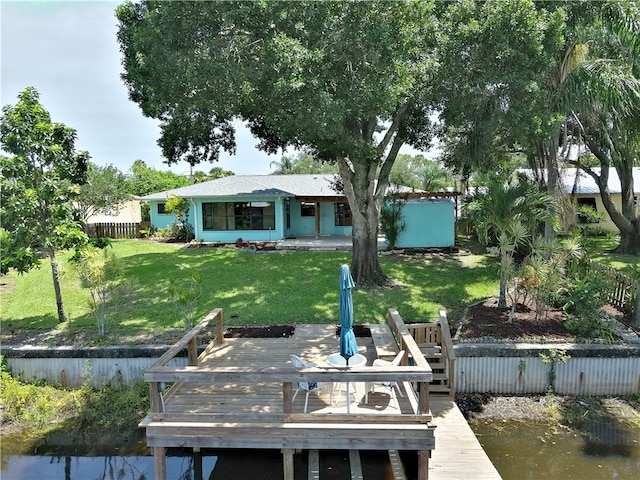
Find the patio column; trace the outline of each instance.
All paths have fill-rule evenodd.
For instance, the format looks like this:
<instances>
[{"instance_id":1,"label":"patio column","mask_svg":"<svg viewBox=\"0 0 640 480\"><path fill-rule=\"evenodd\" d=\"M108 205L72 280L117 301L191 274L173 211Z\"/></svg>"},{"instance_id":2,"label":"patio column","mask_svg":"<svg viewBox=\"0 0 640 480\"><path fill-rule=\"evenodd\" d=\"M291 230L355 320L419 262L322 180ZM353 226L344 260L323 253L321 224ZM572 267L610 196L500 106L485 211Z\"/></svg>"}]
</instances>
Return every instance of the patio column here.
<instances>
[{"instance_id":1,"label":"patio column","mask_svg":"<svg viewBox=\"0 0 640 480\"><path fill-rule=\"evenodd\" d=\"M316 201L315 206L315 238L318 239L320 235L320 209L321 203Z\"/></svg>"}]
</instances>

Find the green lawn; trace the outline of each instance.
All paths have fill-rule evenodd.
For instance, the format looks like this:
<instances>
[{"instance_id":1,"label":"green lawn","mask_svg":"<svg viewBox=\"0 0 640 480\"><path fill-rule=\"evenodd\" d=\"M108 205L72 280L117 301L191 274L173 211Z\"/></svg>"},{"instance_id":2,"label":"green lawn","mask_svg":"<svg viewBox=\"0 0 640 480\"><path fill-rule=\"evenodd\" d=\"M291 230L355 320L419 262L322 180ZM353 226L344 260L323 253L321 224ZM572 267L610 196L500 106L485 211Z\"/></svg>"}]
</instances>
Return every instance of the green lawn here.
<instances>
[{"instance_id":1,"label":"green lawn","mask_svg":"<svg viewBox=\"0 0 640 480\"><path fill-rule=\"evenodd\" d=\"M136 278L139 284L134 301L115 315L108 335L103 339L92 339L96 343L115 343L124 338L182 327L167 292L170 277L183 278L194 270L202 275L204 290L197 307L197 318L201 318L217 306L223 308L225 325L253 325L338 322L338 278L340 264L350 262L349 252L305 252L274 254L262 254L238 251L231 248L206 248L182 249L174 245L143 241L122 240L113 242L113 248L124 261L127 276ZM435 318L439 309L458 310L466 304L497 293L497 272L495 263L482 255L435 257L381 257L383 270L398 283L397 287L354 291L355 323L377 323L385 321L388 308L396 308L406 321L422 321ZM0 297L3 337L13 330L17 333L63 334L69 338L79 335L90 335L97 330L87 304L89 293L81 285L67 254L60 256L64 263L63 297L70 320L66 325L58 325L49 262L43 262L41 267L22 276L11 274L1 280L10 287Z\"/></svg>"}]
</instances>

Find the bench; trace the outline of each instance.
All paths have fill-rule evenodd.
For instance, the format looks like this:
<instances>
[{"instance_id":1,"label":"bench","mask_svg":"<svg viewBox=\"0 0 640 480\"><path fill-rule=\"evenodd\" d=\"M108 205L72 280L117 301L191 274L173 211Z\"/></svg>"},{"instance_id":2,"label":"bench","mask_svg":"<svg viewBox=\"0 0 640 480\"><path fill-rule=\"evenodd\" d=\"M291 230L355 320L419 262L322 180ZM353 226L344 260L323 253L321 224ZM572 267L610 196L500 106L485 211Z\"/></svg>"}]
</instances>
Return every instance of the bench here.
<instances>
[{"instance_id":1,"label":"bench","mask_svg":"<svg viewBox=\"0 0 640 480\"><path fill-rule=\"evenodd\" d=\"M376 351L377 358L392 361L399 351L399 348L395 338L388 324L374 324L370 326L371 335Z\"/></svg>"}]
</instances>

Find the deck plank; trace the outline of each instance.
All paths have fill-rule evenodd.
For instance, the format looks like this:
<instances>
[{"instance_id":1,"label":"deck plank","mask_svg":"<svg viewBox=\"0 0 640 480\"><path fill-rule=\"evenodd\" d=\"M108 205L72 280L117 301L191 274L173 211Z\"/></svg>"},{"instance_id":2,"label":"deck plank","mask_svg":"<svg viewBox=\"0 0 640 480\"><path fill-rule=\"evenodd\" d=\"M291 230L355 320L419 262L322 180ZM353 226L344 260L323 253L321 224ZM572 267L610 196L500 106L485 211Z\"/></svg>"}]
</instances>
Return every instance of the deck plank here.
<instances>
[{"instance_id":1,"label":"deck plank","mask_svg":"<svg viewBox=\"0 0 640 480\"><path fill-rule=\"evenodd\" d=\"M455 403L449 399L437 398L431 400L431 407L434 418L433 422L436 426L436 447L431 453L431 458L429 462L429 480L500 480L501 477L480 444L468 423Z\"/></svg>"}]
</instances>

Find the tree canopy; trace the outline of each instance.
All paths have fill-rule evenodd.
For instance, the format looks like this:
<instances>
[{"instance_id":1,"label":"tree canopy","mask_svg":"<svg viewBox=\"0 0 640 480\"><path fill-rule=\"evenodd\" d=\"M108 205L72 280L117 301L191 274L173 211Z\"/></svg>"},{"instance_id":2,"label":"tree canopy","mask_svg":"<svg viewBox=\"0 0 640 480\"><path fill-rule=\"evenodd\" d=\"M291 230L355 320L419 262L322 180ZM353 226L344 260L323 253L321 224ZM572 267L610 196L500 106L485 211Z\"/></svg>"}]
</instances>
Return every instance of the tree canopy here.
<instances>
[{"instance_id":1,"label":"tree canopy","mask_svg":"<svg viewBox=\"0 0 640 480\"><path fill-rule=\"evenodd\" d=\"M94 215L99 214L109 215L118 213L122 204L131 198L130 187L127 177L122 172L112 165L102 166L91 163L88 164L87 181L80 188L79 194L75 202L77 210L85 223Z\"/></svg>"},{"instance_id":2,"label":"tree canopy","mask_svg":"<svg viewBox=\"0 0 640 480\"><path fill-rule=\"evenodd\" d=\"M323 162L314 158L313 156L306 152L299 152L293 156L283 156L280 161L272 161L269 166L276 169L272 174L337 174L337 166L333 163Z\"/></svg>"},{"instance_id":3,"label":"tree canopy","mask_svg":"<svg viewBox=\"0 0 640 480\"><path fill-rule=\"evenodd\" d=\"M189 178L169 171L161 171L149 166L142 160L137 159L132 165L129 170L129 185L130 193L134 195L141 196L181 187L189 185Z\"/></svg>"},{"instance_id":4,"label":"tree canopy","mask_svg":"<svg viewBox=\"0 0 640 480\"><path fill-rule=\"evenodd\" d=\"M250 2L144 2L124 4L117 9L119 24L118 38L123 54L124 78L131 99L140 105L144 114L161 120L161 144L169 163L183 160L192 163L217 159L219 148L234 152L234 119L246 121L252 133L260 139L259 148L273 154L286 147L305 148L318 160L336 163L353 216L353 244L352 273L358 285L364 287L388 282L377 261L378 217L392 164L404 142L419 148L427 148L433 132L429 120L434 73L437 67L435 5L427 1L393 2L296 2L274 1Z\"/></svg>"}]
</instances>

